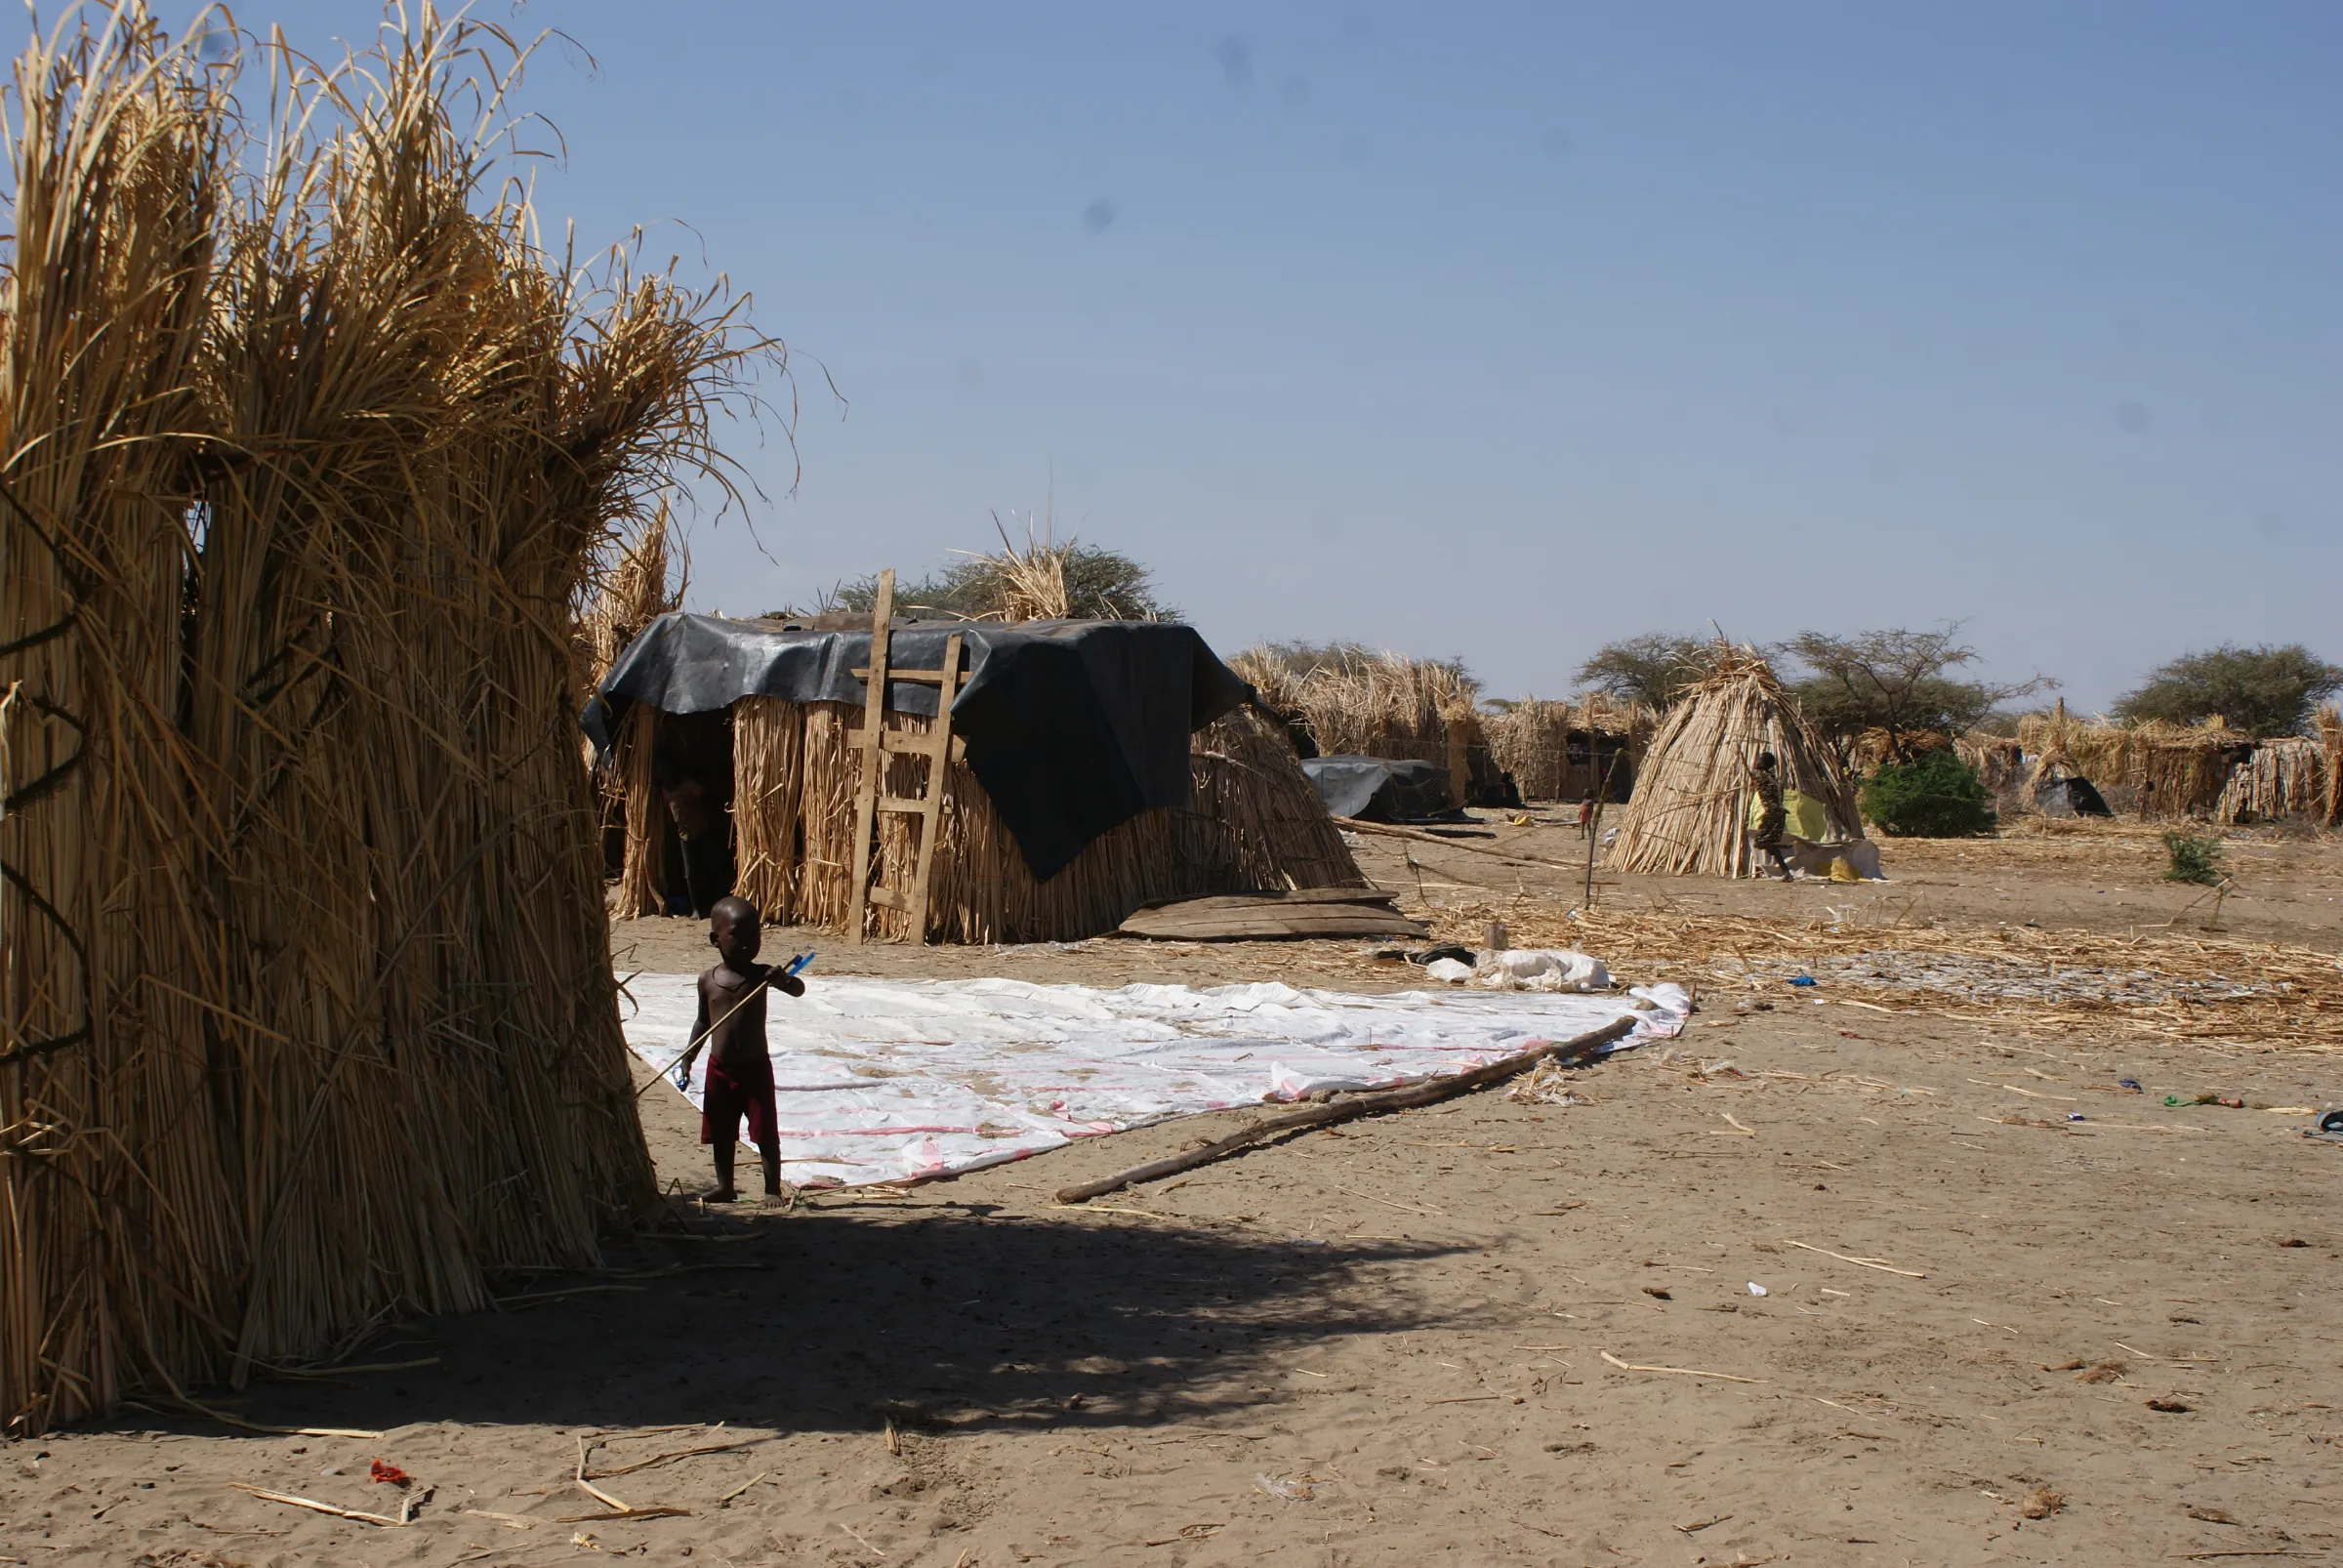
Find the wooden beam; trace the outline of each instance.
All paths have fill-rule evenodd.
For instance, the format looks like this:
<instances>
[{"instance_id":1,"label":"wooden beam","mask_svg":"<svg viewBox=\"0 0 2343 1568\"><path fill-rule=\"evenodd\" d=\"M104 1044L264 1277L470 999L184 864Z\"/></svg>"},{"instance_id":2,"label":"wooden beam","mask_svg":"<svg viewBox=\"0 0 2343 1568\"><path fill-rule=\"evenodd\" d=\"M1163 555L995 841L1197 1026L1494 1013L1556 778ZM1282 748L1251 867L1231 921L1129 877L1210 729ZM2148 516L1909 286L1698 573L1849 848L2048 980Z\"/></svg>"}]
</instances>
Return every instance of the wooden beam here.
<instances>
[{"instance_id":1,"label":"wooden beam","mask_svg":"<svg viewBox=\"0 0 2343 1568\"><path fill-rule=\"evenodd\" d=\"M889 640L895 582L891 567L880 573L872 626L870 662L865 672L866 697L861 745L862 771L856 794L856 823L846 941L859 946L865 939L870 897L871 864L879 790L885 758L884 743L872 744L873 738L883 734Z\"/></svg>"}]
</instances>

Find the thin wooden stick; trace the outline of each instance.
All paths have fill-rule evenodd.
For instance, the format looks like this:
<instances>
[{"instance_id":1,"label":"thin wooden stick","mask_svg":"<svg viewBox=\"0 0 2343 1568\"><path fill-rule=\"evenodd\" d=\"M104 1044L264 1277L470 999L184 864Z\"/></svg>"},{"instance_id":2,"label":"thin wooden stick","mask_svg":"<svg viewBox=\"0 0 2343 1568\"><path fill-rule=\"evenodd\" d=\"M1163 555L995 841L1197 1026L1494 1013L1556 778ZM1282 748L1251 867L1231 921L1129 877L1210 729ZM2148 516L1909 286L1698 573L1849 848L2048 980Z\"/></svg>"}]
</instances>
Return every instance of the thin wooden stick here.
<instances>
[{"instance_id":1,"label":"thin wooden stick","mask_svg":"<svg viewBox=\"0 0 2343 1568\"><path fill-rule=\"evenodd\" d=\"M1627 1363L1605 1350L1600 1352L1603 1361L1616 1368L1634 1372L1690 1376L1748 1384L1762 1383L1765 1380L1698 1369L1687 1369L1664 1366Z\"/></svg>"},{"instance_id":2,"label":"thin wooden stick","mask_svg":"<svg viewBox=\"0 0 2343 1568\"><path fill-rule=\"evenodd\" d=\"M231 1486L263 1500L378 1526L399 1527L408 1521L375 1513L346 1508L319 1501L272 1491L238 1482L230 1482Z\"/></svg>"},{"instance_id":3,"label":"thin wooden stick","mask_svg":"<svg viewBox=\"0 0 2343 1568\"><path fill-rule=\"evenodd\" d=\"M1911 1278L1926 1278L1925 1273L1901 1269L1878 1259L1865 1259L1842 1255L1796 1241L1785 1240L1784 1244L1829 1257L1850 1263Z\"/></svg>"},{"instance_id":4,"label":"thin wooden stick","mask_svg":"<svg viewBox=\"0 0 2343 1568\"><path fill-rule=\"evenodd\" d=\"M1153 1180L1218 1160L1263 1139L1288 1133L1443 1101L1517 1075L1550 1057L1567 1064L1583 1060L1603 1047L1631 1033L1641 1019L1630 1014L1566 1042L1549 1043L1457 1075L1400 1089L1376 1093L1259 1121L1208 1146L1136 1166L1103 1178L1063 1188L1055 1196L1060 1204L1078 1204L1132 1184Z\"/></svg>"}]
</instances>

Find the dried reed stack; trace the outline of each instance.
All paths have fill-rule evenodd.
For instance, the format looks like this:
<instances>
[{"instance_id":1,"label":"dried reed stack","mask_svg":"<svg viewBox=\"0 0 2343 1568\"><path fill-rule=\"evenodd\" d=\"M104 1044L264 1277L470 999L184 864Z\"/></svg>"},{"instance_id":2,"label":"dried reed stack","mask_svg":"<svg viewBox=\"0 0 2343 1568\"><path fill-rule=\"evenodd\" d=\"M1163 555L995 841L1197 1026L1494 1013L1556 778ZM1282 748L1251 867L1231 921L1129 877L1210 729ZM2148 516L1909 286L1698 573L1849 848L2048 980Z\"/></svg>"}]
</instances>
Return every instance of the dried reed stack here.
<instances>
[{"instance_id":1,"label":"dried reed stack","mask_svg":"<svg viewBox=\"0 0 2343 1568\"><path fill-rule=\"evenodd\" d=\"M2024 746L2018 739L1971 730L1953 742L1956 755L1976 772L1987 790L1998 793L2016 788L2025 781L2026 770Z\"/></svg>"},{"instance_id":2,"label":"dried reed stack","mask_svg":"<svg viewBox=\"0 0 2343 1568\"><path fill-rule=\"evenodd\" d=\"M1822 804L1835 837L1858 838L1862 829L1852 790L1839 772L1829 747L1785 692L1770 667L1752 648L1718 645L1710 670L1670 707L1650 746L1617 841L1605 856L1605 867L1624 871L1738 877L1755 874L1757 857L1747 831L1751 794L1747 771L1762 751L1775 753L1784 786Z\"/></svg>"},{"instance_id":3,"label":"dried reed stack","mask_svg":"<svg viewBox=\"0 0 2343 1568\"><path fill-rule=\"evenodd\" d=\"M1568 703L1529 698L1485 711L1481 720L1495 766L1511 775L1524 799L1571 801L1592 791L1600 784L1601 755L1614 747L1623 749L1632 765L1638 765L1658 723L1655 714L1642 704L1621 704L1597 692Z\"/></svg>"},{"instance_id":4,"label":"dried reed stack","mask_svg":"<svg viewBox=\"0 0 2343 1568\"><path fill-rule=\"evenodd\" d=\"M2143 814L2161 819L2206 814L2216 807L2232 771L2254 744L2251 737L2214 721L2187 726L2153 722L2126 725L2076 722L2066 718L2062 705L2055 713L2028 715L2019 721L2019 738L2026 752L2036 758L2032 780L2057 775L2051 769L2079 773L2102 788L2122 787L2140 792Z\"/></svg>"},{"instance_id":5,"label":"dried reed stack","mask_svg":"<svg viewBox=\"0 0 2343 1568\"><path fill-rule=\"evenodd\" d=\"M614 561L588 575L595 587L578 617L572 640L575 700L581 710L629 643L657 617L679 608L688 585L688 554L671 532L669 504L661 499L654 512L619 537ZM634 749L635 729L632 725L595 776L600 833L628 832L627 812L630 777L639 770L647 780L652 761L649 751ZM638 866L622 867L619 902L630 913L650 913L628 902L626 888L647 897L649 885ZM665 852L659 824L642 824L625 843L643 842L654 855ZM588 767L594 768L593 743L581 734L577 741Z\"/></svg>"},{"instance_id":6,"label":"dried reed stack","mask_svg":"<svg viewBox=\"0 0 2343 1568\"><path fill-rule=\"evenodd\" d=\"M1473 786L1494 783L1497 770L1477 711L1479 684L1459 665L1344 645L1319 649L1293 649L1269 645L1246 650L1230 666L1254 686L1268 706L1303 726L1322 755L1352 755L1429 762L1450 770L1452 791L1460 802ZM1460 757L1466 764L1461 775L1456 765Z\"/></svg>"},{"instance_id":7,"label":"dried reed stack","mask_svg":"<svg viewBox=\"0 0 2343 1568\"><path fill-rule=\"evenodd\" d=\"M2314 727L2325 768L2325 783L2322 805L2322 821L2331 826L2343 821L2343 713L2334 704L2322 704L2314 716Z\"/></svg>"},{"instance_id":8,"label":"dried reed stack","mask_svg":"<svg viewBox=\"0 0 2343 1568\"><path fill-rule=\"evenodd\" d=\"M2317 741L2301 737L2286 737L2262 742L2231 774L2213 810L2214 821L2236 824L2296 816L2323 817L2327 785L2325 760Z\"/></svg>"},{"instance_id":9,"label":"dried reed stack","mask_svg":"<svg viewBox=\"0 0 2343 1568\"><path fill-rule=\"evenodd\" d=\"M929 940L966 943L1075 939L1110 930L1146 902L1211 893L1366 884L1278 726L1245 708L1198 731L1191 745L1192 801L1186 807L1152 810L1102 835L1048 883L1037 883L974 775L964 763L951 769L931 886ZM859 764L845 738L861 720L856 706L749 697L734 707L736 888L774 922L843 928L849 909L853 790ZM897 884L908 875L915 846L907 824L882 817L878 856L881 881ZM874 910L873 935L895 941L909 935L900 912ZM894 760L882 789L901 794L913 785L907 760ZM889 713L888 727L925 727L929 720Z\"/></svg>"},{"instance_id":10,"label":"dried reed stack","mask_svg":"<svg viewBox=\"0 0 2343 1568\"><path fill-rule=\"evenodd\" d=\"M570 635L586 573L615 520L682 467L708 462L707 409L742 350L727 315L655 278L613 277L599 295L529 244L530 214L511 197L472 210L499 182L471 131L499 84L466 79L503 35L420 13L368 56L327 70L272 55L271 121L248 126L231 93L244 61L196 62L133 4L19 61L9 146L15 214L0 289L0 1419L20 1432L259 1367L319 1356L394 1313L480 1306L492 1269L591 1263L599 1234L651 1198L608 963L589 782L575 744Z\"/></svg>"}]
</instances>

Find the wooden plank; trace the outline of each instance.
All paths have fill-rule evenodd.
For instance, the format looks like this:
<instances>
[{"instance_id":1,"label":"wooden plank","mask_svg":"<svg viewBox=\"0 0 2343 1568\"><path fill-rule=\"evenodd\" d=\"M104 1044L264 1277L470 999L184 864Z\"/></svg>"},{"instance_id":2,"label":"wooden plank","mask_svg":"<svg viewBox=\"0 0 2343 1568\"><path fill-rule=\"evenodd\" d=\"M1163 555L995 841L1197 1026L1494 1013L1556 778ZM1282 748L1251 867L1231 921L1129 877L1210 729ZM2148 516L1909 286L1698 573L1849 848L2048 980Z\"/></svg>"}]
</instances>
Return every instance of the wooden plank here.
<instances>
[{"instance_id":1,"label":"wooden plank","mask_svg":"<svg viewBox=\"0 0 2343 1568\"><path fill-rule=\"evenodd\" d=\"M941 812L955 738L951 733L951 708L961 682L962 634L949 635L939 676L938 709L931 725L931 748L924 803L916 868L910 889L910 933L914 945L925 945L929 894L934 853L940 831Z\"/></svg>"},{"instance_id":2,"label":"wooden plank","mask_svg":"<svg viewBox=\"0 0 2343 1568\"><path fill-rule=\"evenodd\" d=\"M1249 904L1222 897L1200 901L1215 907L1200 909L1181 903L1136 912L1118 928L1118 934L1169 939L1224 940L1386 935L1427 936L1429 928L1382 904L1285 903L1271 899Z\"/></svg>"},{"instance_id":3,"label":"wooden plank","mask_svg":"<svg viewBox=\"0 0 2343 1568\"><path fill-rule=\"evenodd\" d=\"M907 907L906 901L900 893L893 889L879 886L875 886L866 890L868 901L879 908L900 911Z\"/></svg>"},{"instance_id":4,"label":"wooden plank","mask_svg":"<svg viewBox=\"0 0 2343 1568\"><path fill-rule=\"evenodd\" d=\"M869 886L879 786L884 765L884 749L866 745L860 751L862 769L856 793L856 820L846 941L857 946L864 941L871 892ZM866 696L863 731L868 736L884 731L885 677L894 591L894 573L890 568L881 571L873 616L869 671L880 672L878 680L865 675Z\"/></svg>"},{"instance_id":5,"label":"wooden plank","mask_svg":"<svg viewBox=\"0 0 2343 1568\"><path fill-rule=\"evenodd\" d=\"M875 804L876 810L883 813L924 815L928 807L924 800L895 797L880 797Z\"/></svg>"},{"instance_id":6,"label":"wooden plank","mask_svg":"<svg viewBox=\"0 0 2343 1568\"><path fill-rule=\"evenodd\" d=\"M934 754L934 741L931 733L883 729L879 732L881 748L888 754L928 757ZM848 732L845 743L850 747L859 750L868 748L870 742L867 733L859 728ZM954 736L953 760L957 762L965 755L965 742Z\"/></svg>"},{"instance_id":7,"label":"wooden plank","mask_svg":"<svg viewBox=\"0 0 2343 1568\"><path fill-rule=\"evenodd\" d=\"M887 675L888 683L905 682L939 683L944 680L944 671L936 671L890 668ZM868 668L851 668L848 673L853 677L867 681L869 677Z\"/></svg>"}]
</instances>

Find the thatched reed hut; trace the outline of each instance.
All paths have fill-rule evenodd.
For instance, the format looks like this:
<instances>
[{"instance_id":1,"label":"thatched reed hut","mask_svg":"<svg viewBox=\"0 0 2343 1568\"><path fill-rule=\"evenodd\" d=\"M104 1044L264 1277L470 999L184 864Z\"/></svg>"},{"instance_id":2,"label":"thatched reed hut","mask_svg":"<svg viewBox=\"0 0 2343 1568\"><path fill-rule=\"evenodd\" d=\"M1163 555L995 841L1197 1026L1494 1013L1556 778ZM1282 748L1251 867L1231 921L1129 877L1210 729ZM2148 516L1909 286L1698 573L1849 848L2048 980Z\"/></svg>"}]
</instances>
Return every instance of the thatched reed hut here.
<instances>
[{"instance_id":1,"label":"thatched reed hut","mask_svg":"<svg viewBox=\"0 0 2343 1568\"><path fill-rule=\"evenodd\" d=\"M391 1316L485 1306L495 1270L593 1265L599 1236L656 1203L617 1013L589 779L573 731L572 619L611 530L683 470L707 464L709 405L758 341L736 338L721 303L612 266L600 282L533 246L534 221L473 139L478 104L506 86L496 31L419 21L330 71L270 49L237 100L238 60L188 54L132 4L21 59L8 108L13 208L0 282L0 1420L13 1434L214 1381L315 1361Z\"/></svg>"},{"instance_id":2,"label":"thatched reed hut","mask_svg":"<svg viewBox=\"0 0 2343 1568\"><path fill-rule=\"evenodd\" d=\"M2019 721L2019 740L2034 760L2032 779L2079 773L2105 792L2121 791L2114 803L2147 819L2172 820L2212 815L2234 769L2250 756L2257 742L2250 735L2225 727L2218 720L2187 726L2153 722L2120 725L2072 721L2061 705L2049 714L2027 715Z\"/></svg>"},{"instance_id":3,"label":"thatched reed hut","mask_svg":"<svg viewBox=\"0 0 2343 1568\"><path fill-rule=\"evenodd\" d=\"M1493 751L1478 709L1479 685L1459 663L1419 659L1353 644L1266 644L1246 650L1230 662L1238 674L1254 687L1262 704L1284 718L1304 753L1419 761L1448 769L1454 804L1505 804L1517 798Z\"/></svg>"},{"instance_id":4,"label":"thatched reed hut","mask_svg":"<svg viewBox=\"0 0 2343 1568\"><path fill-rule=\"evenodd\" d=\"M1578 801L1602 791L1609 802L1620 804L1631 796L1637 768L1659 722L1651 709L1639 703L1621 704L1597 692L1570 702L1531 699L1486 704L1481 720L1496 765L1512 778L1524 800Z\"/></svg>"},{"instance_id":5,"label":"thatched reed hut","mask_svg":"<svg viewBox=\"0 0 2343 1568\"><path fill-rule=\"evenodd\" d=\"M2313 735L2263 740L2232 772L2213 810L2213 820L2230 825L2293 819L2332 825L2343 819L2343 720L2332 705L2322 706L2315 717Z\"/></svg>"},{"instance_id":6,"label":"thatched reed hut","mask_svg":"<svg viewBox=\"0 0 2343 1568\"><path fill-rule=\"evenodd\" d=\"M927 928L914 936L905 910L871 909L869 935L953 942L1069 940L1112 930L1142 905L1188 896L1367 884L1304 775L1281 723L1249 705L1250 690L1188 627L1168 622L891 622L889 670L940 670L948 636L963 638L969 683L950 712L966 755L950 764L930 875ZM608 743L628 796L627 850L615 898L620 915L663 913L679 887L656 773L697 777L717 796L732 841L732 887L774 922L843 928L851 907L859 754L848 742L862 722L871 631L839 617L749 622L677 613L654 623L613 669L590 722ZM917 864L916 828L904 817L881 817L874 865L881 884L899 887ZM934 722L935 684L895 681L885 691L885 725L925 731ZM884 793L908 798L923 789L925 761L890 757Z\"/></svg>"},{"instance_id":7,"label":"thatched reed hut","mask_svg":"<svg viewBox=\"0 0 2343 1568\"><path fill-rule=\"evenodd\" d=\"M1603 864L1609 869L1677 875L1752 876L1760 860L1747 832L1752 795L1748 771L1761 752L1774 753L1786 791L1800 795L1820 808L1828 842L1856 841L1864 836L1853 789L1840 771L1829 745L1802 715L1763 657L1752 648L1718 646L1709 670L1679 696L1661 722L1646 754L1640 782Z\"/></svg>"}]
</instances>

